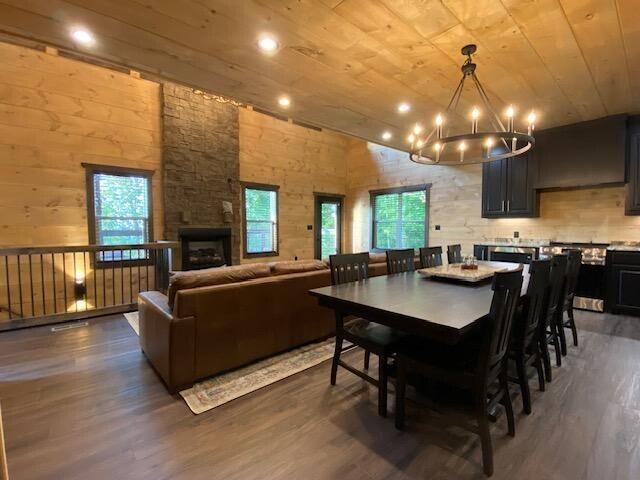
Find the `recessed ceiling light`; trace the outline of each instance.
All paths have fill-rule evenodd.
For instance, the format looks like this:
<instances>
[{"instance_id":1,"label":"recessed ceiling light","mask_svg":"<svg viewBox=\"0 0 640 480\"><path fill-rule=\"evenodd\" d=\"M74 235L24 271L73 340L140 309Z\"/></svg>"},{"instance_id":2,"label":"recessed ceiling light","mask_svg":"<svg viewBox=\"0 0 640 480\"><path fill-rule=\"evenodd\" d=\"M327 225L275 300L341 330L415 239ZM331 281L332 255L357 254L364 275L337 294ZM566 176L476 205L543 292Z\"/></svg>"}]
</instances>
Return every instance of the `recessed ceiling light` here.
<instances>
[{"instance_id":1,"label":"recessed ceiling light","mask_svg":"<svg viewBox=\"0 0 640 480\"><path fill-rule=\"evenodd\" d=\"M381 135L382 139L386 141L390 140L392 137L392 133L388 131L384 131Z\"/></svg>"},{"instance_id":2,"label":"recessed ceiling light","mask_svg":"<svg viewBox=\"0 0 640 480\"><path fill-rule=\"evenodd\" d=\"M278 49L279 45L278 41L274 37L270 35L262 35L258 41L258 45L259 49L265 53L274 53Z\"/></svg>"},{"instance_id":3,"label":"recessed ceiling light","mask_svg":"<svg viewBox=\"0 0 640 480\"><path fill-rule=\"evenodd\" d=\"M278 103L281 107L286 108L290 106L291 104L291 99L287 96L282 96L278 98Z\"/></svg>"},{"instance_id":4,"label":"recessed ceiling light","mask_svg":"<svg viewBox=\"0 0 640 480\"><path fill-rule=\"evenodd\" d=\"M407 113L411 108L411 107L408 103L404 102L398 105L397 109L399 113Z\"/></svg>"},{"instance_id":5,"label":"recessed ceiling light","mask_svg":"<svg viewBox=\"0 0 640 480\"><path fill-rule=\"evenodd\" d=\"M95 39L93 35L89 30L82 28L77 28L72 30L71 35L75 41L84 45L92 45L95 43Z\"/></svg>"}]
</instances>

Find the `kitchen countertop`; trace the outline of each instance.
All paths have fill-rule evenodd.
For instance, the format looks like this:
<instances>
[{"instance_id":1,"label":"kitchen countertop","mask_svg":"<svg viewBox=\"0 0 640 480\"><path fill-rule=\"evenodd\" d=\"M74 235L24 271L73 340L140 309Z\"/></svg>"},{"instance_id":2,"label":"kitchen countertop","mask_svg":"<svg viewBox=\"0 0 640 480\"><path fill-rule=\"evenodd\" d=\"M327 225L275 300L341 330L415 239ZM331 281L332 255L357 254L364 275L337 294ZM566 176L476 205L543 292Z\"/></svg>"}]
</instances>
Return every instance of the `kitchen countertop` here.
<instances>
[{"instance_id":1,"label":"kitchen countertop","mask_svg":"<svg viewBox=\"0 0 640 480\"><path fill-rule=\"evenodd\" d=\"M540 239L531 239L509 238L497 238L493 239L485 240L474 243L477 245L488 246L498 246L521 247L538 247L547 246L550 244L550 240Z\"/></svg>"}]
</instances>

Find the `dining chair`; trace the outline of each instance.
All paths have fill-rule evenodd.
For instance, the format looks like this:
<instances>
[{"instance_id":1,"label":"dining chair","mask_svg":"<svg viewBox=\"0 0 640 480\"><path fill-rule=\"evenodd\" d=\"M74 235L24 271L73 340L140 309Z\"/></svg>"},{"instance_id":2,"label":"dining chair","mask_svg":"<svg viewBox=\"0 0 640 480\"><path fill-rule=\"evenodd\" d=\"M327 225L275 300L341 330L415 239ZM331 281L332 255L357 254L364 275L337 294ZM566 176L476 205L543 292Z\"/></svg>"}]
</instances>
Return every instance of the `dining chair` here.
<instances>
[{"instance_id":1,"label":"dining chair","mask_svg":"<svg viewBox=\"0 0 640 480\"><path fill-rule=\"evenodd\" d=\"M342 367L378 388L378 411L380 416L386 416L387 410L387 384L389 368L388 364L395 351L395 344L402 334L392 328L360 318L346 318L343 314L336 312L336 328L335 347L331 370L330 384L335 386L338 366ZM330 265L332 285L336 285L368 279L368 270L369 254L365 252L356 254L339 254L330 256ZM365 352L364 369L368 370L369 366L370 352L379 356L378 379L374 378L346 363L341 358L342 352L351 349L353 345L363 348ZM345 340L353 344L346 347L342 346Z\"/></svg>"},{"instance_id":2,"label":"dining chair","mask_svg":"<svg viewBox=\"0 0 640 480\"><path fill-rule=\"evenodd\" d=\"M562 363L561 356L561 348L559 338L558 327L556 319L558 310L562 309L562 298L566 274L568 258L567 255L562 254L560 255L554 255L551 260L549 290L545 313L542 321L540 325L540 346L545 372L546 382L552 382L552 371L548 346L553 344L556 358L556 365L560 367Z\"/></svg>"},{"instance_id":3,"label":"dining chair","mask_svg":"<svg viewBox=\"0 0 640 480\"><path fill-rule=\"evenodd\" d=\"M409 337L399 345L396 360L396 403L395 424L398 429L403 429L405 422L405 400L407 377L419 376L471 392L474 408L475 425L464 424L467 429L479 435L481 439L484 471L489 477L493 472L493 460L492 445L489 427L489 415L500 403L505 407L508 424L508 431L511 436L515 436L515 422L508 388L507 371L507 351L510 339L512 322L520 299L523 279L522 266L516 270L495 273L492 284L493 296L488 317L480 337L460 342L454 347L437 344L426 349L417 337Z\"/></svg>"},{"instance_id":4,"label":"dining chair","mask_svg":"<svg viewBox=\"0 0 640 480\"><path fill-rule=\"evenodd\" d=\"M562 308L558 313L557 319L559 332L562 355L567 356L567 346L564 328L571 329L574 346L578 345L577 329L574 317L573 306L582 260L582 254L581 250L575 249L564 249L568 256L567 270ZM564 320L564 313L567 312L567 321Z\"/></svg>"},{"instance_id":5,"label":"dining chair","mask_svg":"<svg viewBox=\"0 0 640 480\"><path fill-rule=\"evenodd\" d=\"M438 246L439 247L426 247L420 248L420 256L421 268L429 268L443 265L442 264L442 247Z\"/></svg>"},{"instance_id":6,"label":"dining chair","mask_svg":"<svg viewBox=\"0 0 640 480\"><path fill-rule=\"evenodd\" d=\"M415 251L412 247L411 249L393 250L387 250L386 253L387 273L391 274L407 272L415 270Z\"/></svg>"},{"instance_id":7,"label":"dining chair","mask_svg":"<svg viewBox=\"0 0 640 480\"><path fill-rule=\"evenodd\" d=\"M540 330L539 325L543 320L546 309L550 276L551 260L533 260L529 267L529 281L526 295L522 303L522 307L515 316L512 329L512 335L508 354L510 361L515 367L515 374L509 373L509 380L520 385L524 413L531 414L531 396L529 386L529 371L531 367L535 367L538 376L539 388L541 392L545 390L544 374L541 349L539 343Z\"/></svg>"},{"instance_id":8,"label":"dining chair","mask_svg":"<svg viewBox=\"0 0 640 480\"><path fill-rule=\"evenodd\" d=\"M447 246L447 259L449 264L455 264L462 263L462 259L461 246L460 244L456 244Z\"/></svg>"}]
</instances>

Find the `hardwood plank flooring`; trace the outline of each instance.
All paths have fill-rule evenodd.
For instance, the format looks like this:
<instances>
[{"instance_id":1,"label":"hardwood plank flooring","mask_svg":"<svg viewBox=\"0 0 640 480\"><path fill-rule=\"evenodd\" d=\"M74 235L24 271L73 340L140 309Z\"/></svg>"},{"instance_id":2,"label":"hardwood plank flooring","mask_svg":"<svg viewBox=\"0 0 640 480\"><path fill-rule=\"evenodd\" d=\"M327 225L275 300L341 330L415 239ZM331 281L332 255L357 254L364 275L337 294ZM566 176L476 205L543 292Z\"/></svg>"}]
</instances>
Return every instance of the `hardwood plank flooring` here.
<instances>
[{"instance_id":1,"label":"hardwood plank flooring","mask_svg":"<svg viewBox=\"0 0 640 480\"><path fill-rule=\"evenodd\" d=\"M329 362L196 417L179 397L169 395L139 350L137 338L121 315L90 320L88 327L53 333L47 327L0 334L0 391L11 480L38 479L296 479L416 479L483 478L479 438L447 424L439 415L409 403L406 432L396 432L391 419L377 417L376 391L353 375L340 370L337 387L329 387ZM542 394L532 379L533 415L522 415L520 398L515 399L517 418L515 439L507 436L504 415L493 427L496 479L640 479L640 332L640 318L576 312L581 346L571 347L562 368L554 368L554 380ZM352 351L351 361L361 362L361 354Z\"/></svg>"}]
</instances>

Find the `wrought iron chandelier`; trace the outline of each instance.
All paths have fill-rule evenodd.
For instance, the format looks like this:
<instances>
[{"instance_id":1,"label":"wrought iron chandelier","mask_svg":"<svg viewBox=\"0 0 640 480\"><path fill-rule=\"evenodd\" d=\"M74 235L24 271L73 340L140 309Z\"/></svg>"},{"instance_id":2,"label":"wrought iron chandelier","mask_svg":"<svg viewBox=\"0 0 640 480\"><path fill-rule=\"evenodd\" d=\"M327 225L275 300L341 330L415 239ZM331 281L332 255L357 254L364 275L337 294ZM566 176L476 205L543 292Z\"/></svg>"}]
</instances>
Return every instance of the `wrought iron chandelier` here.
<instances>
[{"instance_id":1,"label":"wrought iron chandelier","mask_svg":"<svg viewBox=\"0 0 640 480\"><path fill-rule=\"evenodd\" d=\"M449 165L472 164L514 157L530 150L536 144L533 135L536 119L536 114L532 110L527 117L527 133L516 131L514 122L515 110L512 105L505 110L506 127L493 107L487 94L476 74L476 65L471 58L478 48L472 44L462 48L461 53L467 57L461 68L463 75L444 113L440 113L436 116L433 129L427 133L418 123L414 128L408 139L411 144L410 159L417 163L432 165ZM471 127L469 133L454 133L449 135L448 121L454 118L467 79L471 80L477 91L483 104L482 108L474 107L470 113ZM479 131L479 119L486 114L491 125L491 129L487 131Z\"/></svg>"}]
</instances>

